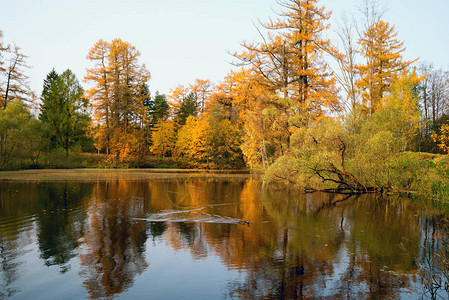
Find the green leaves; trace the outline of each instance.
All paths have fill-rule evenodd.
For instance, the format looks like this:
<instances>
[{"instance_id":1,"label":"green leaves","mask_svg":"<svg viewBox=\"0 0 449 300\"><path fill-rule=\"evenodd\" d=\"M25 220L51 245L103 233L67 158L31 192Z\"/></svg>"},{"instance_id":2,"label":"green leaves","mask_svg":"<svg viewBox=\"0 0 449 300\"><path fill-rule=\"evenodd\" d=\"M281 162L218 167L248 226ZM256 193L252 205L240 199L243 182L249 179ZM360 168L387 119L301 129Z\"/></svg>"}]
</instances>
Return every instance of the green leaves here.
<instances>
[{"instance_id":1,"label":"green leaves","mask_svg":"<svg viewBox=\"0 0 449 300\"><path fill-rule=\"evenodd\" d=\"M53 150L59 147L63 148L67 151L74 145L82 140L87 138L87 133L90 123L90 119L87 113L87 101L83 96L84 92L79 82L74 74L69 70L67 70L59 76L53 68L44 81L40 119L47 127L46 135L50 142L48 146L49 150Z\"/></svg>"},{"instance_id":2,"label":"green leaves","mask_svg":"<svg viewBox=\"0 0 449 300\"><path fill-rule=\"evenodd\" d=\"M11 101L5 110L0 110L0 168L12 168L21 163L21 161L30 159L34 161L38 157L41 146L42 140L41 132L42 130L40 122L32 118L31 114L26 109L20 100Z\"/></svg>"}]
</instances>

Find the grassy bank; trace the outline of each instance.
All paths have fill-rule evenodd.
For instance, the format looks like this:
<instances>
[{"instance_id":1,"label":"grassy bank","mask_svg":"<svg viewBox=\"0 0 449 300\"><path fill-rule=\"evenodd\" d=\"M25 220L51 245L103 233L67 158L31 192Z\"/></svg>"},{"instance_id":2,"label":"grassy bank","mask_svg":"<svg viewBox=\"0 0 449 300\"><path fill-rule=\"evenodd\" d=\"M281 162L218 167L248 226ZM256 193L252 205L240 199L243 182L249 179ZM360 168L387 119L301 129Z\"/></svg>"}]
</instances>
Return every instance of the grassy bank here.
<instances>
[{"instance_id":1,"label":"grassy bank","mask_svg":"<svg viewBox=\"0 0 449 300\"><path fill-rule=\"evenodd\" d=\"M71 152L67 153L63 150L57 150L49 153L42 153L32 158L24 159L18 159L12 160L0 166L0 171L13 171L22 170L45 169L83 169L87 168L94 169L98 168L105 169L174 169L195 170L199 169L210 170L222 170L245 169L243 165L238 168L227 164L219 165L215 163L202 162L181 158L177 159L169 157L148 156L138 158L130 159L123 161L118 160L112 155L107 156L106 154L86 153Z\"/></svg>"},{"instance_id":2,"label":"grassy bank","mask_svg":"<svg viewBox=\"0 0 449 300\"><path fill-rule=\"evenodd\" d=\"M393 174L396 178L396 186L392 186L395 190L415 193L432 199L449 203L449 155L442 155L417 152L406 152L400 154L389 162L393 170Z\"/></svg>"},{"instance_id":3,"label":"grassy bank","mask_svg":"<svg viewBox=\"0 0 449 300\"><path fill-rule=\"evenodd\" d=\"M68 169L91 168L147 168L170 169L188 169L199 168L195 164L182 160L175 160L171 158L161 157L154 157L150 156L144 159L124 162L118 162L104 154L84 153L69 153L67 154L63 151L55 151L53 152L40 154L36 159L29 159L15 160L0 166L0 171L26 170L29 169Z\"/></svg>"}]
</instances>

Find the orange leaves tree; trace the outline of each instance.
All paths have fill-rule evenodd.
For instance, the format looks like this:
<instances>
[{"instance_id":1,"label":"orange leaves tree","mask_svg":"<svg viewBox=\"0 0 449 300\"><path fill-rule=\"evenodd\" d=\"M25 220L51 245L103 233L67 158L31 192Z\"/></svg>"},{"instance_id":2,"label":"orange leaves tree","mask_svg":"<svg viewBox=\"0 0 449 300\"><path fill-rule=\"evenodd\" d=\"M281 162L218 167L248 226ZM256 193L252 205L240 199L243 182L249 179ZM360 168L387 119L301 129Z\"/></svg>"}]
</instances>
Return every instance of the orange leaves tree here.
<instances>
[{"instance_id":1,"label":"orange leaves tree","mask_svg":"<svg viewBox=\"0 0 449 300\"><path fill-rule=\"evenodd\" d=\"M142 155L148 147L149 133L145 129L149 120L147 109L144 104L149 95L148 86L150 74L145 65L139 62L140 52L128 42L119 39L115 39L110 42L99 40L89 51L87 58L94 64L92 68L88 68L85 81L92 83L92 87L87 92L89 98L93 108L94 121L97 128L96 135L96 144L99 149L105 149L107 154L113 154L114 158L120 161L132 159Z\"/></svg>"},{"instance_id":2,"label":"orange leaves tree","mask_svg":"<svg viewBox=\"0 0 449 300\"><path fill-rule=\"evenodd\" d=\"M259 31L262 39L261 43L244 43L245 52L233 54L238 60L237 64L245 67L250 74L246 81L252 80L252 84L244 90L252 92L254 102L250 104L246 116L244 143L242 147L249 163L254 166L261 163L265 164L288 152L290 147L290 137L297 127L307 126L313 121L322 117L326 111L339 109L339 105L335 80L324 59L326 53L335 51L331 46L329 40L324 37L330 15L323 7L318 7L318 0L286 0L278 2L284 10L277 17L262 25L268 32L265 36Z\"/></svg>"},{"instance_id":3,"label":"orange leaves tree","mask_svg":"<svg viewBox=\"0 0 449 300\"><path fill-rule=\"evenodd\" d=\"M335 81L328 69L323 57L324 52L332 50L328 39L323 38L323 33L329 27L326 23L330 17L330 13L325 11L324 7L317 7L318 0L287 0L279 3L286 10L279 14L279 18L262 25L269 31L267 38L263 36L263 41L259 44L242 44L246 51L241 54L234 54L241 62L250 66L253 72L260 74L270 88L284 99L289 99L300 111L319 116L323 113L323 108L336 106L338 101L335 86Z\"/></svg>"}]
</instances>

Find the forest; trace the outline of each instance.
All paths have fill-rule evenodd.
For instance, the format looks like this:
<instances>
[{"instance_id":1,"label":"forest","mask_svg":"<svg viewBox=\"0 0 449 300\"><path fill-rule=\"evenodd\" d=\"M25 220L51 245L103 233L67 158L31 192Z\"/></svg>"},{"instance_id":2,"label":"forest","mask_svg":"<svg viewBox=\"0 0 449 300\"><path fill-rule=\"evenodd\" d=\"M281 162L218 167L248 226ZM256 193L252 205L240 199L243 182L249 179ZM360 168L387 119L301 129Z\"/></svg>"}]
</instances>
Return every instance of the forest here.
<instances>
[{"instance_id":1,"label":"forest","mask_svg":"<svg viewBox=\"0 0 449 300\"><path fill-rule=\"evenodd\" d=\"M261 39L252 43L242 42L241 49L230 53L233 62L229 72L221 82L214 83L207 79L197 79L190 84L174 86L166 96L150 89L151 72L140 59L141 53L129 42L118 38L108 41L99 39L85 55L90 65L83 78L79 78L69 69L59 74L53 69L46 75L40 97L28 87L27 57L18 46L4 42L4 32L0 31L0 169L105 167L110 168L156 168L249 169L264 170L264 180L269 183L285 183L307 191L323 190L347 192L403 192L424 194L440 200L449 201L449 189L446 184L449 174L447 154L449 150L449 72L417 58L410 60L404 59L405 43L398 39L395 27L384 19L384 13L374 4L366 2L358 16L339 25L334 39L329 38L331 12L314 0L279 0L278 13L256 27Z\"/></svg>"}]
</instances>

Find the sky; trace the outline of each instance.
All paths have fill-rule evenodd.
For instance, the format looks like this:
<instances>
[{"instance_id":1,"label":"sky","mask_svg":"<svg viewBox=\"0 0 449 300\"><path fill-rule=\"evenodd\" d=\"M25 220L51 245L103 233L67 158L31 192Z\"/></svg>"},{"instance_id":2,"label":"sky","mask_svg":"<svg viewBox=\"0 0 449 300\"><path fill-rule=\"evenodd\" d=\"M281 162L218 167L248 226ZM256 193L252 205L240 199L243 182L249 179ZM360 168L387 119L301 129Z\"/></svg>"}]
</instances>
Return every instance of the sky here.
<instances>
[{"instance_id":1,"label":"sky","mask_svg":"<svg viewBox=\"0 0 449 300\"><path fill-rule=\"evenodd\" d=\"M60 73L70 68L81 82L90 64L85 55L98 39L110 41L116 37L132 43L141 53L140 62L145 63L151 74L150 91L164 93L180 84L188 85L198 78L211 80L216 83L222 80L231 69L233 60L228 52L241 51L241 42L260 42L256 26L259 20L263 22L282 10L275 0L78 0L0 0L0 28L4 33L4 41L21 47L23 53L29 56L27 62L32 68L26 72L30 79L31 88L40 95L44 78L53 68ZM433 63L437 68L449 69L449 0L379 0L380 5L386 9L385 20L396 27L399 39L403 41L407 49L404 54L407 59L418 58ZM333 31L343 15L358 18L362 0L322 0L318 2L332 12L331 29L327 34L331 39L334 35Z\"/></svg>"}]
</instances>

